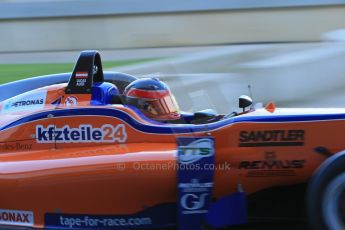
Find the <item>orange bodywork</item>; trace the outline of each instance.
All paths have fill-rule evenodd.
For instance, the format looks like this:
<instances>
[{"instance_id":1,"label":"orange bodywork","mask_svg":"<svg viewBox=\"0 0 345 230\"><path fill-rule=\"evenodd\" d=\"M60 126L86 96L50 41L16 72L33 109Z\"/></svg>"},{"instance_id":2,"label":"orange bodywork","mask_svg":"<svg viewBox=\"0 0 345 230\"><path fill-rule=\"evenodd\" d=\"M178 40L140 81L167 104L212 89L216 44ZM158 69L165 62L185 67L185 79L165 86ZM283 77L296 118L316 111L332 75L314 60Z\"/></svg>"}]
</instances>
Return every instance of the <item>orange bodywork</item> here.
<instances>
[{"instance_id":1,"label":"orange bodywork","mask_svg":"<svg viewBox=\"0 0 345 230\"><path fill-rule=\"evenodd\" d=\"M216 168L214 178L215 185L213 195L219 198L236 192L240 184L248 195L272 186L288 185L306 182L326 157L316 152L315 148L320 147L327 148L329 152L335 153L344 149L345 143L341 134L345 123L345 119L329 119L289 120L289 115L280 112L276 109L269 112L264 109L253 111L231 118L206 125L160 124L150 121L124 105L90 106L90 95L65 95L64 89L66 85L62 84L43 88L46 93L45 105L38 109L3 113L0 122L0 195L1 209L12 210L26 210L34 212L34 227L44 227L44 213L56 213L120 215L135 213L158 204L177 201L177 149L176 138L183 136L199 137L210 136L215 139L215 154ZM248 144L261 138L263 144L267 138L273 143L279 139L282 144L258 146ZM64 140L53 135L49 137L49 126L61 131ZM69 108L64 102L70 96L76 97L78 104ZM285 140L296 139L298 144L285 147ZM273 155L273 166L267 166L267 155ZM274 118L285 117L285 120L270 121L270 117ZM51 103L59 98L62 102L56 105ZM96 141L79 141L92 138ZM267 121L256 119L264 116ZM0 107L4 107L7 102L3 102ZM241 140L247 144L241 146Z\"/></svg>"}]
</instances>

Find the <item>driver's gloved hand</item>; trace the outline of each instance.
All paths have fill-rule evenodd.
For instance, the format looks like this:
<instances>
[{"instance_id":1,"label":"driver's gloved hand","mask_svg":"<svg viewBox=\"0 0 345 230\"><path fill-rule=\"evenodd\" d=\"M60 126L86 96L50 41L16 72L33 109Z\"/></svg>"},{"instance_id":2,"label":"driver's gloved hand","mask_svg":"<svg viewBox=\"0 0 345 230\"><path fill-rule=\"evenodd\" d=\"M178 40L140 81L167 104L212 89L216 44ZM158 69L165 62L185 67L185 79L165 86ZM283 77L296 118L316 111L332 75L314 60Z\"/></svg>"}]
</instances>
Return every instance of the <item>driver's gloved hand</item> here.
<instances>
[{"instance_id":1,"label":"driver's gloved hand","mask_svg":"<svg viewBox=\"0 0 345 230\"><path fill-rule=\"evenodd\" d=\"M193 124L200 124L209 123L217 121L219 116L215 110L211 109L208 109L200 111L194 113L193 120L190 122Z\"/></svg>"},{"instance_id":2,"label":"driver's gloved hand","mask_svg":"<svg viewBox=\"0 0 345 230\"><path fill-rule=\"evenodd\" d=\"M228 114L223 117L223 119L225 119L237 116L239 114L236 112L232 112Z\"/></svg>"}]
</instances>

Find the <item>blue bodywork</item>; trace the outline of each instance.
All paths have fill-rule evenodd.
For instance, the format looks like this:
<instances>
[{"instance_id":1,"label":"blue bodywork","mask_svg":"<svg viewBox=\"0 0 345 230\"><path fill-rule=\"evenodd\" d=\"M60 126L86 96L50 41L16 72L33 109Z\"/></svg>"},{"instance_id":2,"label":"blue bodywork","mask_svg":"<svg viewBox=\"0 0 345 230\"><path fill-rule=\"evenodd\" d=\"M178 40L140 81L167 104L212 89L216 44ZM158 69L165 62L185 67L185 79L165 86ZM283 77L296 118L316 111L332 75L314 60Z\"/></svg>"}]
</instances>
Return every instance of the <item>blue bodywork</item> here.
<instances>
[{"instance_id":1,"label":"blue bodywork","mask_svg":"<svg viewBox=\"0 0 345 230\"><path fill-rule=\"evenodd\" d=\"M247 224L246 198L245 193L241 191L226 197L224 197L216 201L212 201L212 195L214 183L214 171L215 157L214 139L211 137L200 137L196 138L190 137L181 137L177 139L178 147L178 171L177 175L178 181L178 203L177 221L179 230L202 230L204 225L208 225L219 228L232 225Z\"/></svg>"},{"instance_id":2,"label":"blue bodywork","mask_svg":"<svg viewBox=\"0 0 345 230\"><path fill-rule=\"evenodd\" d=\"M114 84L106 82L95 82L92 87L91 105L107 105L111 104L112 97L117 95L119 94L119 90L118 89Z\"/></svg>"}]
</instances>

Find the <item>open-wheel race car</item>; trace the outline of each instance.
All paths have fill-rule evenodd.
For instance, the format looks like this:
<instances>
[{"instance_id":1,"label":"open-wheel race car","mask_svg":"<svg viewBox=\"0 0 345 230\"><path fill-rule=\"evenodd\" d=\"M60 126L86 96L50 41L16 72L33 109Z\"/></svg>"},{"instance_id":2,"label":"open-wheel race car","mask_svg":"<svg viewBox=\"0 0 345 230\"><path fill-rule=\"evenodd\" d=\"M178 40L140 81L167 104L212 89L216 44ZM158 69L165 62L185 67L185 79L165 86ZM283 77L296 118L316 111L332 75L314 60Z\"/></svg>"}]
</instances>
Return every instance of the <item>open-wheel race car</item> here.
<instances>
[{"instance_id":1,"label":"open-wheel race car","mask_svg":"<svg viewBox=\"0 0 345 230\"><path fill-rule=\"evenodd\" d=\"M208 110L191 113L180 112L177 120L154 120L141 110L148 107L147 103L139 108L130 103L124 91L138 78L126 74L103 71L99 53L95 51L83 51L80 56L72 73L45 76L0 85L0 225L9 227L71 229L144 229L174 227L181 229L199 229L231 227L255 221L299 221L307 218L312 229L345 229L345 164L344 141L345 109L277 109L273 103L261 108L253 106L249 97L241 96L239 100L243 112L220 115ZM161 108L169 110L174 101L171 97ZM156 97L149 97L148 103L157 103ZM135 94L147 95L144 91L136 90Z\"/></svg>"}]
</instances>

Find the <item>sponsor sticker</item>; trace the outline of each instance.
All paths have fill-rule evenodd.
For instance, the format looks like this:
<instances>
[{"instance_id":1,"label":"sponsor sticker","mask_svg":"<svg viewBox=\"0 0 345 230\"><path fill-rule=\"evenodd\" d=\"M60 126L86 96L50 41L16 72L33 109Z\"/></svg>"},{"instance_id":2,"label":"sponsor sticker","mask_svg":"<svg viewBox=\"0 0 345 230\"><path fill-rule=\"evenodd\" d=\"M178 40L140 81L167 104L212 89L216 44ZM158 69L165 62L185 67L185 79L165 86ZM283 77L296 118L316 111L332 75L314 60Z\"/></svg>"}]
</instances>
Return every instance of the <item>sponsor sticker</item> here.
<instances>
[{"instance_id":1,"label":"sponsor sticker","mask_svg":"<svg viewBox=\"0 0 345 230\"><path fill-rule=\"evenodd\" d=\"M211 196L210 191L213 187L213 183L212 182L200 183L198 179L194 179L189 183L180 183L179 186L180 191L182 194L180 200L180 205L182 213L183 214L198 214L207 213L207 206L209 202L210 194Z\"/></svg>"},{"instance_id":2,"label":"sponsor sticker","mask_svg":"<svg viewBox=\"0 0 345 230\"><path fill-rule=\"evenodd\" d=\"M239 134L239 147L256 147L277 146L303 146L304 144L305 130L258 130L256 131L241 131Z\"/></svg>"},{"instance_id":3,"label":"sponsor sticker","mask_svg":"<svg viewBox=\"0 0 345 230\"><path fill-rule=\"evenodd\" d=\"M177 139L178 145L178 163L179 167L177 176L178 182L178 197L179 201L178 206L178 222L179 230L187 230L192 229L199 230L205 221L212 195L214 170L202 166L214 164L214 139L209 137L199 138L181 137ZM196 167L180 167L185 165L192 166ZM199 170L192 170L195 168L199 168Z\"/></svg>"},{"instance_id":4,"label":"sponsor sticker","mask_svg":"<svg viewBox=\"0 0 345 230\"><path fill-rule=\"evenodd\" d=\"M76 86L79 87L84 87L87 81L88 76L88 72L76 72Z\"/></svg>"},{"instance_id":5,"label":"sponsor sticker","mask_svg":"<svg viewBox=\"0 0 345 230\"><path fill-rule=\"evenodd\" d=\"M76 72L76 78L87 78L88 76L88 72Z\"/></svg>"},{"instance_id":6,"label":"sponsor sticker","mask_svg":"<svg viewBox=\"0 0 345 230\"><path fill-rule=\"evenodd\" d=\"M247 177L273 177L292 176L296 176L296 170L304 168L306 161L302 159L290 160L281 160L277 159L275 152L265 152L265 159L261 160L247 161L242 161L239 165L239 169L248 170Z\"/></svg>"},{"instance_id":7,"label":"sponsor sticker","mask_svg":"<svg viewBox=\"0 0 345 230\"><path fill-rule=\"evenodd\" d=\"M126 142L127 138L126 128L124 124L115 125L105 124L100 127L94 127L89 124L82 124L76 128L72 128L68 125L66 125L61 128L59 128L54 125L49 125L46 127L39 125L36 126L36 139L37 143L116 143L122 143Z\"/></svg>"},{"instance_id":8,"label":"sponsor sticker","mask_svg":"<svg viewBox=\"0 0 345 230\"><path fill-rule=\"evenodd\" d=\"M192 142L185 146L180 146L178 152L179 150L179 162L183 164L188 164L196 162L203 158L210 157L214 155L214 151L212 146L214 142L210 139L199 139Z\"/></svg>"},{"instance_id":9,"label":"sponsor sticker","mask_svg":"<svg viewBox=\"0 0 345 230\"><path fill-rule=\"evenodd\" d=\"M51 103L53 105L60 105L61 103L62 98L60 95L60 97L56 99L56 100Z\"/></svg>"},{"instance_id":10,"label":"sponsor sticker","mask_svg":"<svg viewBox=\"0 0 345 230\"><path fill-rule=\"evenodd\" d=\"M32 92L25 93L9 99L4 101L1 109L1 113L5 113L16 112L31 110L36 110L44 108L44 106L46 102L46 98L47 92L43 90L42 91Z\"/></svg>"},{"instance_id":11,"label":"sponsor sticker","mask_svg":"<svg viewBox=\"0 0 345 230\"><path fill-rule=\"evenodd\" d=\"M78 100L77 98L73 96L70 96L66 98L64 102L64 103L66 107L77 106L78 104Z\"/></svg>"},{"instance_id":12,"label":"sponsor sticker","mask_svg":"<svg viewBox=\"0 0 345 230\"><path fill-rule=\"evenodd\" d=\"M134 229L146 227L146 228L153 225L153 221L150 217L146 216L111 216L89 215L81 215L59 214L53 214L47 213L49 214L45 214L45 226L50 227L76 229Z\"/></svg>"},{"instance_id":13,"label":"sponsor sticker","mask_svg":"<svg viewBox=\"0 0 345 230\"><path fill-rule=\"evenodd\" d=\"M5 151L15 151L13 150L22 151L27 151L32 149L32 144L23 143L19 141L19 142L0 143L0 152Z\"/></svg>"},{"instance_id":14,"label":"sponsor sticker","mask_svg":"<svg viewBox=\"0 0 345 230\"><path fill-rule=\"evenodd\" d=\"M34 224L34 217L33 212L29 211L25 211L9 210L0 210L0 224L3 225L10 225L23 226L27 226L32 227Z\"/></svg>"}]
</instances>

